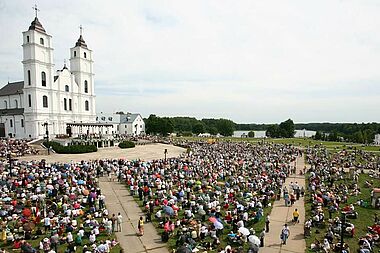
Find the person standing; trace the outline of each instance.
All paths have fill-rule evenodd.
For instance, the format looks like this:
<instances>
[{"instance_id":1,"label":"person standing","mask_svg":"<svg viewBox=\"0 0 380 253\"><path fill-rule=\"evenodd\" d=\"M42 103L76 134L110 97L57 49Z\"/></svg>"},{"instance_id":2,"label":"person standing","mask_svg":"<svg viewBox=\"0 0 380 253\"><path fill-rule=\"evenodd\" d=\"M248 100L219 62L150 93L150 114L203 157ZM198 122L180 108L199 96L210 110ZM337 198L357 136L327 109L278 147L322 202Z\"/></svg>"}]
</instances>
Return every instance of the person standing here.
<instances>
[{"instance_id":1,"label":"person standing","mask_svg":"<svg viewBox=\"0 0 380 253\"><path fill-rule=\"evenodd\" d=\"M267 214L265 222L265 232L268 233L269 233L269 230L270 218L269 214Z\"/></svg>"},{"instance_id":2,"label":"person standing","mask_svg":"<svg viewBox=\"0 0 380 253\"><path fill-rule=\"evenodd\" d=\"M287 239L289 238L290 232L290 231L287 224L285 224L281 232L280 238L281 237L282 244L286 245Z\"/></svg>"},{"instance_id":3,"label":"person standing","mask_svg":"<svg viewBox=\"0 0 380 253\"><path fill-rule=\"evenodd\" d=\"M122 224L121 226L122 222L122 218L123 218L120 212L119 211L117 218L117 230L118 232L122 232Z\"/></svg>"},{"instance_id":4,"label":"person standing","mask_svg":"<svg viewBox=\"0 0 380 253\"><path fill-rule=\"evenodd\" d=\"M299 214L300 215L298 211L298 209L295 209L293 213L293 222L295 223L299 223L299 219L298 221L299 218Z\"/></svg>"},{"instance_id":5,"label":"person standing","mask_svg":"<svg viewBox=\"0 0 380 253\"><path fill-rule=\"evenodd\" d=\"M265 229L263 229L260 234L259 236L260 240L260 247L264 247L264 241L265 233Z\"/></svg>"},{"instance_id":6,"label":"person standing","mask_svg":"<svg viewBox=\"0 0 380 253\"><path fill-rule=\"evenodd\" d=\"M115 232L116 222L117 218L116 218L115 214L113 214L111 219L112 223L112 232Z\"/></svg>"},{"instance_id":7,"label":"person standing","mask_svg":"<svg viewBox=\"0 0 380 253\"><path fill-rule=\"evenodd\" d=\"M144 224L143 217L141 216L138 222L139 235L142 236L143 236L144 232Z\"/></svg>"}]
</instances>

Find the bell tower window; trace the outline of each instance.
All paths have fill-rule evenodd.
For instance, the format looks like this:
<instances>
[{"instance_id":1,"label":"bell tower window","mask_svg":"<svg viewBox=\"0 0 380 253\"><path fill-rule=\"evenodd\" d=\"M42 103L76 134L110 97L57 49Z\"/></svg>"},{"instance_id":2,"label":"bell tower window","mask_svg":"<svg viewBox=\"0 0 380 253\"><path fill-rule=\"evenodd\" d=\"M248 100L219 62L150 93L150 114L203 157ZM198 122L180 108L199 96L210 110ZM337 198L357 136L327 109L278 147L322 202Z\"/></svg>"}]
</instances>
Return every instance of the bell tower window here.
<instances>
[{"instance_id":1,"label":"bell tower window","mask_svg":"<svg viewBox=\"0 0 380 253\"><path fill-rule=\"evenodd\" d=\"M43 72L41 74L41 80L42 86L46 87L46 74L47 73Z\"/></svg>"},{"instance_id":2,"label":"bell tower window","mask_svg":"<svg viewBox=\"0 0 380 253\"><path fill-rule=\"evenodd\" d=\"M28 85L31 85L31 71L29 70L27 71Z\"/></svg>"},{"instance_id":3,"label":"bell tower window","mask_svg":"<svg viewBox=\"0 0 380 253\"><path fill-rule=\"evenodd\" d=\"M44 45L44 39L42 38L40 38L40 44L43 45Z\"/></svg>"},{"instance_id":4,"label":"bell tower window","mask_svg":"<svg viewBox=\"0 0 380 253\"><path fill-rule=\"evenodd\" d=\"M84 58L87 58L87 55L85 51L84 54Z\"/></svg>"},{"instance_id":5,"label":"bell tower window","mask_svg":"<svg viewBox=\"0 0 380 253\"><path fill-rule=\"evenodd\" d=\"M48 108L48 98L45 94L43 97L43 106L44 108Z\"/></svg>"},{"instance_id":6,"label":"bell tower window","mask_svg":"<svg viewBox=\"0 0 380 253\"><path fill-rule=\"evenodd\" d=\"M74 57L76 57L76 51L74 51Z\"/></svg>"},{"instance_id":7,"label":"bell tower window","mask_svg":"<svg viewBox=\"0 0 380 253\"><path fill-rule=\"evenodd\" d=\"M67 100L68 99L64 98L64 110L67 110Z\"/></svg>"},{"instance_id":8,"label":"bell tower window","mask_svg":"<svg viewBox=\"0 0 380 253\"><path fill-rule=\"evenodd\" d=\"M28 106L31 107L32 105L31 96L32 95L28 94Z\"/></svg>"},{"instance_id":9,"label":"bell tower window","mask_svg":"<svg viewBox=\"0 0 380 253\"><path fill-rule=\"evenodd\" d=\"M67 85L65 85L65 91L68 92L69 92L69 86Z\"/></svg>"},{"instance_id":10,"label":"bell tower window","mask_svg":"<svg viewBox=\"0 0 380 253\"><path fill-rule=\"evenodd\" d=\"M87 93L88 93L88 82L86 79L84 82L84 92Z\"/></svg>"},{"instance_id":11,"label":"bell tower window","mask_svg":"<svg viewBox=\"0 0 380 253\"><path fill-rule=\"evenodd\" d=\"M85 102L85 111L89 111L89 103L87 99Z\"/></svg>"},{"instance_id":12,"label":"bell tower window","mask_svg":"<svg viewBox=\"0 0 380 253\"><path fill-rule=\"evenodd\" d=\"M30 37L28 35L27 37L27 43L31 42L30 41Z\"/></svg>"}]
</instances>

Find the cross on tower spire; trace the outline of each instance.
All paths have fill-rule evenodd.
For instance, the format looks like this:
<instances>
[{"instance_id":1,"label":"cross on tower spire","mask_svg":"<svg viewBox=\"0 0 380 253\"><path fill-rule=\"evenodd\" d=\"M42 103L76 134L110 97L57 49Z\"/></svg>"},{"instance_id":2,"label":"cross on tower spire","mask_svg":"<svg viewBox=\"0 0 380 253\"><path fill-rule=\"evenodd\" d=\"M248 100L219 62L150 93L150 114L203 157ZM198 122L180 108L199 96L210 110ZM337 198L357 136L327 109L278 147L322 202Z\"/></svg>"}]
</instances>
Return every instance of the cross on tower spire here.
<instances>
[{"instance_id":1,"label":"cross on tower spire","mask_svg":"<svg viewBox=\"0 0 380 253\"><path fill-rule=\"evenodd\" d=\"M37 15L40 10L40 9L37 8L37 4L35 4L32 8L34 11L35 9L35 17L37 18L38 15Z\"/></svg>"},{"instance_id":2,"label":"cross on tower spire","mask_svg":"<svg viewBox=\"0 0 380 253\"><path fill-rule=\"evenodd\" d=\"M79 27L80 31L80 35L82 36L83 32L83 28L81 24Z\"/></svg>"}]
</instances>

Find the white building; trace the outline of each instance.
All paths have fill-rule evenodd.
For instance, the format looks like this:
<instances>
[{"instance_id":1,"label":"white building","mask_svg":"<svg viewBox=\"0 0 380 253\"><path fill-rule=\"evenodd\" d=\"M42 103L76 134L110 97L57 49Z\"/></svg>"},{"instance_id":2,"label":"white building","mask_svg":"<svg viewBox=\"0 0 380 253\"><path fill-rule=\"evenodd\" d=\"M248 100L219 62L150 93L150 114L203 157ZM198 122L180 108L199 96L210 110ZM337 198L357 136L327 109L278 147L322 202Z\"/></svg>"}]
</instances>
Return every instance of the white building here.
<instances>
[{"instance_id":1,"label":"white building","mask_svg":"<svg viewBox=\"0 0 380 253\"><path fill-rule=\"evenodd\" d=\"M376 134L375 136L374 143L376 145L380 145L380 134Z\"/></svg>"},{"instance_id":2,"label":"white building","mask_svg":"<svg viewBox=\"0 0 380 253\"><path fill-rule=\"evenodd\" d=\"M145 133L145 123L141 115L139 114L128 113L124 114L114 113L98 113L96 117L96 122L103 124L112 124L112 134L117 134L133 136L144 135Z\"/></svg>"},{"instance_id":3,"label":"white building","mask_svg":"<svg viewBox=\"0 0 380 253\"><path fill-rule=\"evenodd\" d=\"M81 123L91 123L96 121L95 104L93 58L92 52L87 46L81 34L78 40L70 50L70 69L65 65L61 70L55 71L54 69L52 36L48 34L36 16L27 31L23 32L23 57L24 81L8 83L0 90L0 137L33 138L43 138L46 133L43 123L48 123L49 132L52 137L58 134L70 134L78 130Z\"/></svg>"}]
</instances>

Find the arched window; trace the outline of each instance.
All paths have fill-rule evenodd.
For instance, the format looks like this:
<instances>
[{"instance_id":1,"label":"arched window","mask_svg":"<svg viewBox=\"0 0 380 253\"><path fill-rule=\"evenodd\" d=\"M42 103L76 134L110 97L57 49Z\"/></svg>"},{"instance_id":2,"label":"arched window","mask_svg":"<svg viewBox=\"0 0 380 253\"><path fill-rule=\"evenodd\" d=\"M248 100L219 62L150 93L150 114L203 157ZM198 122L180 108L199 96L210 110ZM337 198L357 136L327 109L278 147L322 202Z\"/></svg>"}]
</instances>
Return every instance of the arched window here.
<instances>
[{"instance_id":1,"label":"arched window","mask_svg":"<svg viewBox=\"0 0 380 253\"><path fill-rule=\"evenodd\" d=\"M69 110L72 111L72 99L69 99Z\"/></svg>"},{"instance_id":2,"label":"arched window","mask_svg":"<svg viewBox=\"0 0 380 253\"><path fill-rule=\"evenodd\" d=\"M45 94L43 97L43 107L46 108L48 107L48 98Z\"/></svg>"},{"instance_id":3,"label":"arched window","mask_svg":"<svg viewBox=\"0 0 380 253\"><path fill-rule=\"evenodd\" d=\"M64 110L67 110L67 100L68 99L64 98Z\"/></svg>"},{"instance_id":4,"label":"arched window","mask_svg":"<svg viewBox=\"0 0 380 253\"><path fill-rule=\"evenodd\" d=\"M86 52L84 52L84 58L87 58Z\"/></svg>"},{"instance_id":5,"label":"arched window","mask_svg":"<svg viewBox=\"0 0 380 253\"><path fill-rule=\"evenodd\" d=\"M85 102L85 111L89 111L89 103L87 99Z\"/></svg>"},{"instance_id":6,"label":"arched window","mask_svg":"<svg viewBox=\"0 0 380 253\"><path fill-rule=\"evenodd\" d=\"M67 85L65 85L65 91L68 92L69 92L69 86Z\"/></svg>"},{"instance_id":7,"label":"arched window","mask_svg":"<svg viewBox=\"0 0 380 253\"><path fill-rule=\"evenodd\" d=\"M10 127L13 127L13 121L14 120L10 119Z\"/></svg>"},{"instance_id":8,"label":"arched window","mask_svg":"<svg viewBox=\"0 0 380 253\"><path fill-rule=\"evenodd\" d=\"M27 71L28 85L31 85L31 71L29 70Z\"/></svg>"},{"instance_id":9,"label":"arched window","mask_svg":"<svg viewBox=\"0 0 380 253\"><path fill-rule=\"evenodd\" d=\"M46 87L46 73L45 72L41 72L41 78L42 86Z\"/></svg>"},{"instance_id":10,"label":"arched window","mask_svg":"<svg viewBox=\"0 0 380 253\"><path fill-rule=\"evenodd\" d=\"M76 57L76 51L74 51L74 57Z\"/></svg>"},{"instance_id":11,"label":"arched window","mask_svg":"<svg viewBox=\"0 0 380 253\"><path fill-rule=\"evenodd\" d=\"M8 101L4 100L5 109L8 109L7 102Z\"/></svg>"},{"instance_id":12,"label":"arched window","mask_svg":"<svg viewBox=\"0 0 380 253\"><path fill-rule=\"evenodd\" d=\"M84 82L84 92L87 93L88 93L88 83L86 79Z\"/></svg>"},{"instance_id":13,"label":"arched window","mask_svg":"<svg viewBox=\"0 0 380 253\"><path fill-rule=\"evenodd\" d=\"M32 105L31 94L28 94L28 106L31 107Z\"/></svg>"},{"instance_id":14,"label":"arched window","mask_svg":"<svg viewBox=\"0 0 380 253\"><path fill-rule=\"evenodd\" d=\"M30 41L30 37L28 35L27 37L27 43L31 42Z\"/></svg>"},{"instance_id":15,"label":"arched window","mask_svg":"<svg viewBox=\"0 0 380 253\"><path fill-rule=\"evenodd\" d=\"M44 39L42 38L40 38L40 44L43 45L44 45Z\"/></svg>"},{"instance_id":16,"label":"arched window","mask_svg":"<svg viewBox=\"0 0 380 253\"><path fill-rule=\"evenodd\" d=\"M15 108L18 108L18 102L19 101L15 100Z\"/></svg>"}]
</instances>

